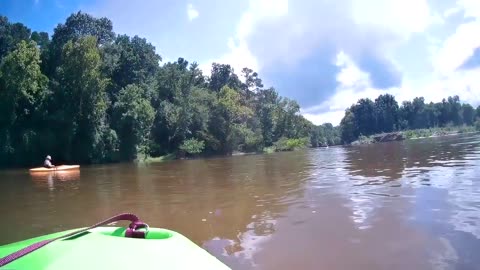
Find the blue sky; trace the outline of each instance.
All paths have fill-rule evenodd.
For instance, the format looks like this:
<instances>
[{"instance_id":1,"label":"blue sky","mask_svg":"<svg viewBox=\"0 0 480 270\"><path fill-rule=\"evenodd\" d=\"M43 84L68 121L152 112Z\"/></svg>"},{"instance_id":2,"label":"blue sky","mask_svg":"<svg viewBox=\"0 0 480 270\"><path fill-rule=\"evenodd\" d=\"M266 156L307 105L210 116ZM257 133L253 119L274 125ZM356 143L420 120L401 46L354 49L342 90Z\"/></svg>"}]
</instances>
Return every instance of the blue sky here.
<instances>
[{"instance_id":1,"label":"blue sky","mask_svg":"<svg viewBox=\"0 0 480 270\"><path fill-rule=\"evenodd\" d=\"M231 0L227 1L201 0L102 0L1 0L0 5L0 14L8 16L11 21L24 23L32 29L50 32L71 13L80 10L99 16L105 16L113 20L114 32L145 37L156 46L157 51L166 62L182 57L190 61L197 61L207 75L212 61L231 64L238 73L241 68L247 66L258 71L266 86L274 86L282 95L298 100L304 115L315 123L331 122L338 124L346 108L362 97L374 98L383 93L393 93L399 102L418 96L424 96L427 101L440 101L444 96L459 94L462 100L480 106L480 0L361 0Z\"/></svg>"}]
</instances>

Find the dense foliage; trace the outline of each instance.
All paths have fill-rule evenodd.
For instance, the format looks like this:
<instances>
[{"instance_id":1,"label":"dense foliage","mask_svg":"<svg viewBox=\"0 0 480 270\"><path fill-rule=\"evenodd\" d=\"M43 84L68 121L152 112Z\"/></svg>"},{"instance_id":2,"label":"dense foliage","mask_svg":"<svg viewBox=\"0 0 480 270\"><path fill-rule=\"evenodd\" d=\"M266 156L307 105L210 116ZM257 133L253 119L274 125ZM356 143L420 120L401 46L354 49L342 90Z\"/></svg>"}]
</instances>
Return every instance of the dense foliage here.
<instances>
[{"instance_id":1,"label":"dense foliage","mask_svg":"<svg viewBox=\"0 0 480 270\"><path fill-rule=\"evenodd\" d=\"M304 147L310 144L314 146L330 145L339 143L339 130L328 124L316 127L300 115L299 106L295 101L279 96L274 88L265 88L258 74L251 69L245 68L237 75L230 65L213 63L210 76L204 76L196 63L190 63L183 58L161 65L161 58L147 40L137 36L115 35L111 21L106 18L96 18L84 13L78 12L68 17L65 22L54 29L52 37L43 32L33 32L20 23L10 23L6 17L0 16L0 166L23 166L41 163L45 155L51 154L56 162L92 163L101 162L127 161L149 156L159 156L171 153L191 155L212 154L230 154L236 151L254 152L277 147L277 151Z\"/></svg>"},{"instance_id":2,"label":"dense foliage","mask_svg":"<svg viewBox=\"0 0 480 270\"><path fill-rule=\"evenodd\" d=\"M345 115L340 124L341 132L341 138L343 142L349 143L357 139L361 136L367 136L378 133L406 130L432 128L451 126L459 126L463 125L472 126L475 122L480 123L480 106L475 109L469 104L461 103L458 96L449 97L437 103L425 103L424 97L418 97L411 101L405 101L399 106L393 95L386 94L380 96L374 101L368 99L361 99L355 104L346 110Z\"/></svg>"},{"instance_id":3,"label":"dense foliage","mask_svg":"<svg viewBox=\"0 0 480 270\"><path fill-rule=\"evenodd\" d=\"M78 11L55 28L51 39L46 32L33 32L21 23L10 23L6 17L0 16L0 167L39 164L45 155L51 154L56 162L91 163L125 161L151 156L160 156L173 153L182 156L212 155L217 154L227 155L237 152L285 151L309 146L316 147L352 142L360 136L401 130L464 125L474 125L480 130L480 107L474 109L470 104L462 104L456 95L438 103L426 103L422 97L400 104L389 94L379 96L376 100L362 99L347 109L339 127L326 124L315 126L302 116L297 102L280 96L274 88L265 87L257 72L245 67L238 75L230 65L213 63L210 76L203 75L197 63L180 58L176 61L160 64L162 59L147 40L137 36L115 35L111 21L106 18L96 18Z\"/></svg>"}]
</instances>

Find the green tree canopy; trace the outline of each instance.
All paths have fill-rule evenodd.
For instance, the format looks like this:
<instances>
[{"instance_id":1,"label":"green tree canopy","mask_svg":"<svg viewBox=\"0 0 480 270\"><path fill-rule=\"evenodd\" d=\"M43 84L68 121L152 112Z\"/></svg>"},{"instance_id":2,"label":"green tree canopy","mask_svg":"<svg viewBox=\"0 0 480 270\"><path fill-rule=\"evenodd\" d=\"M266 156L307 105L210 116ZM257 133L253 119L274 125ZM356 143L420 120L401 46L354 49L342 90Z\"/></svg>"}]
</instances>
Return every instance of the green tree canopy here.
<instances>
[{"instance_id":1,"label":"green tree canopy","mask_svg":"<svg viewBox=\"0 0 480 270\"><path fill-rule=\"evenodd\" d=\"M0 16L0 61L10 52L15 49L17 44L22 41L28 41L31 34L31 30L27 28L27 27L20 23L10 23L7 17Z\"/></svg>"},{"instance_id":2,"label":"green tree canopy","mask_svg":"<svg viewBox=\"0 0 480 270\"><path fill-rule=\"evenodd\" d=\"M154 110L149 101L146 95L146 91L137 85L128 85L119 92L118 100L113 107L114 115L114 125L120 140L120 155L123 160L129 160L136 159L138 154L140 153L144 155L147 154L148 141L150 137L150 132L153 122L155 114Z\"/></svg>"},{"instance_id":3,"label":"green tree canopy","mask_svg":"<svg viewBox=\"0 0 480 270\"><path fill-rule=\"evenodd\" d=\"M115 40L112 51L116 54L117 61L114 64L112 75L113 82L117 88L122 88L130 84L138 84L146 82L158 72L161 59L161 57L155 53L155 47L146 41L146 39L135 36L132 38L126 35L120 35Z\"/></svg>"},{"instance_id":4,"label":"green tree canopy","mask_svg":"<svg viewBox=\"0 0 480 270\"><path fill-rule=\"evenodd\" d=\"M9 53L3 60L0 65L0 161L5 158L4 162L15 162L9 159L16 159L23 155L29 155L36 152L34 143L37 138L36 130L38 131L42 113L41 109L45 102L48 78L40 72L40 53L34 41L21 41L17 44L16 49Z\"/></svg>"},{"instance_id":5,"label":"green tree canopy","mask_svg":"<svg viewBox=\"0 0 480 270\"><path fill-rule=\"evenodd\" d=\"M462 117L463 123L465 123L467 125L473 125L475 120L475 109L469 104L462 104L461 110L462 112Z\"/></svg>"},{"instance_id":6,"label":"green tree canopy","mask_svg":"<svg viewBox=\"0 0 480 270\"><path fill-rule=\"evenodd\" d=\"M55 102L57 110L56 113L56 119L62 128L61 145L63 145L63 157L69 160L73 159L83 162L93 162L97 158L95 149L101 142L102 129L105 125L105 119L107 106L105 89L107 81L102 75L100 71L101 63L100 55L97 45L97 39L92 36L87 36L81 38L76 41L71 40L66 43L63 49L61 64L57 70L58 84L55 91L56 98Z\"/></svg>"},{"instance_id":7,"label":"green tree canopy","mask_svg":"<svg viewBox=\"0 0 480 270\"><path fill-rule=\"evenodd\" d=\"M113 27L112 22L106 18L96 18L88 14L80 12L71 14L66 20L65 24L58 24L54 30L49 50L50 52L47 75L52 76L55 70L60 64L64 45L70 41L75 42L79 39L88 36L95 37L98 45L103 45L111 43L116 34L112 31Z\"/></svg>"},{"instance_id":8,"label":"green tree canopy","mask_svg":"<svg viewBox=\"0 0 480 270\"><path fill-rule=\"evenodd\" d=\"M375 100L375 108L377 116L377 132L390 132L394 130L398 127L398 115L399 107L395 97L389 94L381 95Z\"/></svg>"}]
</instances>

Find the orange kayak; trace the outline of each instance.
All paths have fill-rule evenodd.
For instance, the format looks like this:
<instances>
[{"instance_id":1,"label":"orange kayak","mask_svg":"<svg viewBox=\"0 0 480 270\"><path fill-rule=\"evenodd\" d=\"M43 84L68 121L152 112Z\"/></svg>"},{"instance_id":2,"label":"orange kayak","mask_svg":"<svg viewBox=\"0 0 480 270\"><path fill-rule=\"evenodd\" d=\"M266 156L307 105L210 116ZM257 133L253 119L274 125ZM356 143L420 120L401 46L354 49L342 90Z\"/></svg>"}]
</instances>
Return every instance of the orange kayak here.
<instances>
[{"instance_id":1,"label":"orange kayak","mask_svg":"<svg viewBox=\"0 0 480 270\"><path fill-rule=\"evenodd\" d=\"M62 171L79 169L80 167L80 165L60 165L53 168L47 168L43 167L33 168L28 171L32 172L43 172L58 171Z\"/></svg>"}]
</instances>

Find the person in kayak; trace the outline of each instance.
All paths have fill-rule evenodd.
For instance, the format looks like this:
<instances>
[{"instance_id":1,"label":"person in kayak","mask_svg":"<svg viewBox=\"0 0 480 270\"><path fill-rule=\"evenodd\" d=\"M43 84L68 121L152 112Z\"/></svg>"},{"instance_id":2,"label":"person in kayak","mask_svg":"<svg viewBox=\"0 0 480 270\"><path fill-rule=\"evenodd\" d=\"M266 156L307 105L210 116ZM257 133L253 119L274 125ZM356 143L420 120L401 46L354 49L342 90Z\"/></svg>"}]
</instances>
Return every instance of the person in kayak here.
<instances>
[{"instance_id":1,"label":"person in kayak","mask_svg":"<svg viewBox=\"0 0 480 270\"><path fill-rule=\"evenodd\" d=\"M56 167L51 163L51 156L49 155L47 155L45 160L44 163L44 167L48 168L52 168Z\"/></svg>"}]
</instances>

